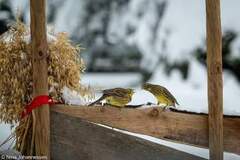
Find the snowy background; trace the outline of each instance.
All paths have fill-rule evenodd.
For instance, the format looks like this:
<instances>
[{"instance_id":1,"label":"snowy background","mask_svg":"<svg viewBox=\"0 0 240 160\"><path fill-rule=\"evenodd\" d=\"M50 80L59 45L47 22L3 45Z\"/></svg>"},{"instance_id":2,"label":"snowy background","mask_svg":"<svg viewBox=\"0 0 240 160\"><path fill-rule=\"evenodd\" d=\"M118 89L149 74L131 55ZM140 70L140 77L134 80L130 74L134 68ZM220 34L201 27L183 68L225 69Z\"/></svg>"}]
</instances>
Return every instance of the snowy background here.
<instances>
[{"instance_id":1,"label":"snowy background","mask_svg":"<svg viewBox=\"0 0 240 160\"><path fill-rule=\"evenodd\" d=\"M134 96L131 104L140 104L148 102L157 102L152 95L140 89L141 84L146 81L162 85L169 89L176 98L180 104L179 109L207 113L207 80L206 67L197 60L193 55L196 48L200 47L204 48L205 38L205 1L183 0L90 0L86 1L82 0L48 0L48 20L49 28L54 28L55 32L63 31L69 34L74 43L80 43L85 49L82 56L86 62L88 69L82 79L82 83L91 85L98 88L127 87L132 87L138 90ZM224 114L233 115L240 115L240 101L235 100L240 97L240 81L235 73L239 73L240 68L235 68L235 71L225 69L223 77L224 83ZM240 31L240 23L238 20L240 13L239 6L240 0L222 0L222 26L223 32L230 30L238 34ZM0 11L0 19L6 20L10 22L14 19L14 16L19 10L24 21L29 25L29 10L27 0L9 0L5 1L1 0L0 3L6 3L10 11ZM150 137L139 135L142 137L160 143L207 158L208 154L208 150L178 144L174 144ZM238 36L230 46L232 50L231 58L240 59L240 40ZM4 124L0 124L0 143L4 140L10 132L9 126ZM66 96L70 103L76 104L80 103L78 98L73 96L70 97L68 91ZM240 157L232 154L228 154L224 159L235 160L240 159Z\"/></svg>"}]
</instances>

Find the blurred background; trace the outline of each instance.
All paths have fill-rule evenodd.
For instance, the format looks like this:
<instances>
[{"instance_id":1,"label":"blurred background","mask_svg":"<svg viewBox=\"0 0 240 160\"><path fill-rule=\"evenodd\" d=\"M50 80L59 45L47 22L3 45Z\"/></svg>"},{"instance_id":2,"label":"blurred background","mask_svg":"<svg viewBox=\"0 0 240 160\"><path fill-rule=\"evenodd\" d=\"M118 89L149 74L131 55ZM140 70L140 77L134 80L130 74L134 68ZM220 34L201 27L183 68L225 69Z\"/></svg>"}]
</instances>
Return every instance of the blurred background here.
<instances>
[{"instance_id":1,"label":"blurred background","mask_svg":"<svg viewBox=\"0 0 240 160\"><path fill-rule=\"evenodd\" d=\"M67 32L73 43L79 44L85 49L80 53L86 64L86 72L82 77L82 83L98 88L127 87L138 89L132 100L131 104L140 104L148 102L157 103L152 95L139 89L144 82L149 82L162 85L169 89L176 98L179 103L178 109L199 112L207 112L207 83L206 60L206 43L205 0L47 0L47 18L49 30L56 32ZM223 76L224 84L224 114L233 115L240 115L240 78L240 23L239 19L240 13L240 0L221 0L222 23L223 39L223 64L224 72ZM0 0L0 34L6 32L16 19L16 15L20 15L21 20L29 26L29 0ZM0 123L0 142L4 141L11 132L9 125ZM181 150L201 155L206 158L209 156L207 150L201 151L195 151L192 147L188 149L185 147L175 147ZM71 99L72 97L74 101L74 95L69 94ZM235 159L230 156L229 160ZM173 146L179 146L175 144Z\"/></svg>"},{"instance_id":2,"label":"blurred background","mask_svg":"<svg viewBox=\"0 0 240 160\"><path fill-rule=\"evenodd\" d=\"M205 1L185 0L79 0L48 0L47 7L47 13L48 27L56 32L64 31L68 33L73 43L80 44L84 49L81 53L87 67L86 72L82 78L82 83L96 87L105 88L118 87L120 86L138 88L145 82L150 82L163 85L169 89L180 103L179 108L199 112L207 112L207 86L205 32ZM238 21L240 14L239 8L240 4L240 0L222 0L223 57L224 77L224 110L225 114L240 114L240 102L236 100L240 97L240 41L239 37L240 27L240 21ZM29 7L28 0L0 0L0 32L3 33L8 30L9 24L15 21L15 17L19 12L22 21L29 25ZM155 103L155 99L139 90L132 103L140 103L148 101Z\"/></svg>"}]
</instances>

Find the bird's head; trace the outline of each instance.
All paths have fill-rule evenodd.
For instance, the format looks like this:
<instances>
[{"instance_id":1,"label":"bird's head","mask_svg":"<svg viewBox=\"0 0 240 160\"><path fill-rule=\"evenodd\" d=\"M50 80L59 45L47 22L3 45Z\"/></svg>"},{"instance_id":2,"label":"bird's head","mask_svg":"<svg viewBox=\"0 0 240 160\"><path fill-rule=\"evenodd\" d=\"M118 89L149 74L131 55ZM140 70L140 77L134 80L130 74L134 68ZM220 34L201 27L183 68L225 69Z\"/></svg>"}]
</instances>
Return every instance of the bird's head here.
<instances>
[{"instance_id":1,"label":"bird's head","mask_svg":"<svg viewBox=\"0 0 240 160\"><path fill-rule=\"evenodd\" d=\"M152 87L150 86L153 86L149 83L146 83L142 85L142 89L149 91L150 91Z\"/></svg>"}]
</instances>

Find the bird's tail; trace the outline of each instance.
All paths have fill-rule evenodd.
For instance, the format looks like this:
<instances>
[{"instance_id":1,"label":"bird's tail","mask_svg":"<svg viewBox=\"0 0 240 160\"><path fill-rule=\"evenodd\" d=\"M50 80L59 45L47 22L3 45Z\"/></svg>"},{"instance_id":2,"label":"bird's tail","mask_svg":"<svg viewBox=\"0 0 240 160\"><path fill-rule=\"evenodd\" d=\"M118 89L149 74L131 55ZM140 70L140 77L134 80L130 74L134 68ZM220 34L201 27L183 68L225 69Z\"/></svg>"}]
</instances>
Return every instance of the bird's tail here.
<instances>
[{"instance_id":1,"label":"bird's tail","mask_svg":"<svg viewBox=\"0 0 240 160\"><path fill-rule=\"evenodd\" d=\"M138 108L143 106L145 104L141 104L137 105L125 105L125 108Z\"/></svg>"},{"instance_id":2,"label":"bird's tail","mask_svg":"<svg viewBox=\"0 0 240 160\"><path fill-rule=\"evenodd\" d=\"M98 103L104 99L105 99L105 96L100 97L98 100L97 100L88 105L88 106L92 106Z\"/></svg>"}]
</instances>

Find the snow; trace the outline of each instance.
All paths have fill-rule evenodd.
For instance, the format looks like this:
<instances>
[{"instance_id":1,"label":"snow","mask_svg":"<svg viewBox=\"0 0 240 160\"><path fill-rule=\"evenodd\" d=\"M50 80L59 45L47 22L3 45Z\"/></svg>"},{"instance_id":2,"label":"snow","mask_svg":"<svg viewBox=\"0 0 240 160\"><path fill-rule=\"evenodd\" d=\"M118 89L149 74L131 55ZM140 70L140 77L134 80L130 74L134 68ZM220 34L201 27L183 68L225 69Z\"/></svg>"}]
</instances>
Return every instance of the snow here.
<instances>
[{"instance_id":1,"label":"snow","mask_svg":"<svg viewBox=\"0 0 240 160\"><path fill-rule=\"evenodd\" d=\"M160 22L159 28L156 37L158 37L156 45L149 43L153 35L151 31L156 19L156 6L165 0L155 0L151 1L145 0L131 0L126 8L114 8L114 4L111 8L110 24L108 31L109 40L116 41L114 38L123 39L130 43L135 43L144 52L146 57L151 59L152 55L156 54L161 50L160 45L166 36L165 32L169 30L170 34L168 37L168 48L167 52L171 60L187 56L189 56L189 51L198 45L203 43L206 32L205 28L206 24L205 13L205 1L201 1L187 0L183 1L175 0L167 0L167 9L165 14ZM56 16L54 20L54 26L57 31L67 31L70 35L77 34L81 35L85 34L85 30L82 24L86 13L84 7L86 7L86 2L82 1L68 0L69 1L59 0L53 0L48 3L56 5ZM237 21L239 13L239 0L222 0L221 4L222 26L223 30L232 29L239 32L240 21ZM16 15L19 9L24 12L24 16L27 20L29 24L29 4L27 0L11 0L12 8ZM126 35L127 26L133 26L137 32L129 36ZM234 50L234 54L238 53L239 49L240 40L237 40L232 47ZM96 27L96 18L89 24L89 28ZM141 18L137 17L140 11L144 14Z\"/></svg>"},{"instance_id":2,"label":"snow","mask_svg":"<svg viewBox=\"0 0 240 160\"><path fill-rule=\"evenodd\" d=\"M67 1L66 0L62 6L59 6L59 11L61 11L56 14L56 24L55 24L57 32L58 31L75 31L75 30L79 23L80 24L84 17L83 10L84 12L85 3L84 1L68 0ZM71 15L79 15L77 16L69 16Z\"/></svg>"},{"instance_id":3,"label":"snow","mask_svg":"<svg viewBox=\"0 0 240 160\"><path fill-rule=\"evenodd\" d=\"M66 104L73 105L84 105L88 103L84 97L83 97L75 91L74 91L70 89L65 86L62 91L62 96L64 97L62 97L64 100Z\"/></svg>"},{"instance_id":4,"label":"snow","mask_svg":"<svg viewBox=\"0 0 240 160\"><path fill-rule=\"evenodd\" d=\"M0 123L0 132L1 130L0 135L0 146L4 140L6 140L11 133L11 128L9 127L12 127L8 124ZM0 148L0 150L3 150L8 149L8 148L10 144L9 143L4 145Z\"/></svg>"},{"instance_id":5,"label":"snow","mask_svg":"<svg viewBox=\"0 0 240 160\"><path fill-rule=\"evenodd\" d=\"M1 21L3 19L8 19L9 17L9 13L7 12L2 12L0 13L0 17Z\"/></svg>"},{"instance_id":6,"label":"snow","mask_svg":"<svg viewBox=\"0 0 240 160\"><path fill-rule=\"evenodd\" d=\"M84 74L81 81L83 84L87 84L92 86L92 87L104 89L107 88L120 87L118 86L127 87L137 85L140 81L141 75L137 73L88 73Z\"/></svg>"},{"instance_id":7,"label":"snow","mask_svg":"<svg viewBox=\"0 0 240 160\"><path fill-rule=\"evenodd\" d=\"M8 32L7 32L3 34L2 34L0 38L4 40L5 42L9 42L13 39L13 35ZM47 40L48 42L52 42L58 40L56 38L52 33L48 32L47 33ZM30 35L31 34L25 34L23 38L24 40L24 42L29 43L30 43L31 38Z\"/></svg>"},{"instance_id":8,"label":"snow","mask_svg":"<svg viewBox=\"0 0 240 160\"><path fill-rule=\"evenodd\" d=\"M164 35L165 30L170 30L171 33L169 37L168 44L169 47L168 56L171 56L171 59L177 59L188 55L186 54L198 45L203 43L206 32L205 5L205 1L183 0L185 1L173 0L169 0L167 11L163 18L162 27L163 28L159 31L159 35ZM235 31L240 32L239 25L240 27L240 21L237 20L240 12L239 7L238 9L239 4L239 0L221 0L221 11L222 27L223 31L230 29ZM239 38L232 47L235 55L239 52L240 42ZM163 38L160 36L160 40Z\"/></svg>"}]
</instances>

